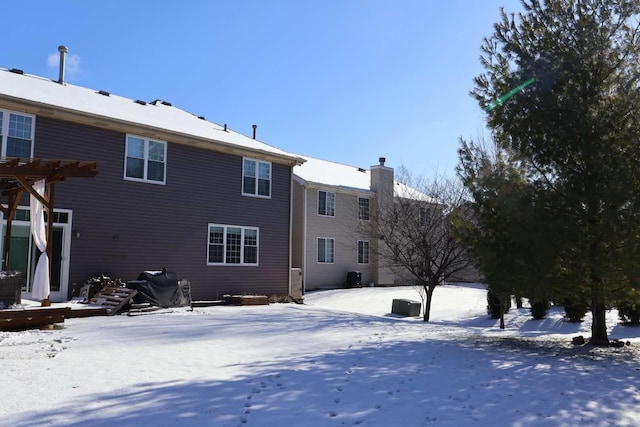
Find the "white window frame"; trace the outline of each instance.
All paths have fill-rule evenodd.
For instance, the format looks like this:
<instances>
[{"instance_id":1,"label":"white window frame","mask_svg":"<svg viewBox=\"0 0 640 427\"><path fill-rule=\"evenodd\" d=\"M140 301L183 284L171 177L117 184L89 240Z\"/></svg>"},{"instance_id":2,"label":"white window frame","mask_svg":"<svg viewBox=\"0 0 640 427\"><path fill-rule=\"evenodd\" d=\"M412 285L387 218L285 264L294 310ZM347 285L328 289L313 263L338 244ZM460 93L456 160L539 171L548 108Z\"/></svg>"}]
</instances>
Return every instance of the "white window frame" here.
<instances>
[{"instance_id":1,"label":"white window frame","mask_svg":"<svg viewBox=\"0 0 640 427\"><path fill-rule=\"evenodd\" d=\"M138 135L130 134L126 134L125 139L125 144L124 165L123 176L124 180L149 183L153 184L166 185L167 155L167 150L168 142L161 140L148 138ZM129 157L129 138L134 138L143 140L143 158L141 159L144 163L143 174L143 178L131 177L127 175L127 161ZM162 144L164 149L163 154L163 181L153 180L148 178L148 165L150 161L158 161L149 158L149 148L150 142ZM138 157L134 157L139 159Z\"/></svg>"},{"instance_id":2,"label":"white window frame","mask_svg":"<svg viewBox=\"0 0 640 427\"><path fill-rule=\"evenodd\" d=\"M365 265L370 263L370 244L368 240L357 240L357 264Z\"/></svg>"},{"instance_id":3,"label":"white window frame","mask_svg":"<svg viewBox=\"0 0 640 427\"><path fill-rule=\"evenodd\" d=\"M207 229L207 253L206 264L210 266L259 266L260 246L260 233L258 227L222 224L213 223L209 223ZM241 229L240 246L240 263L233 263L227 262L227 243L228 229L237 228ZM213 227L222 228L223 230L223 240L222 244L223 250L223 262L210 262L210 250L213 244L211 242L211 233ZM247 230L255 231L256 237L256 263L245 262L245 249L248 247L252 247L255 245L247 245L245 241L246 233Z\"/></svg>"},{"instance_id":4,"label":"white window frame","mask_svg":"<svg viewBox=\"0 0 640 427\"><path fill-rule=\"evenodd\" d=\"M318 237L316 244L316 253L317 251L316 259L317 264L335 264L335 239L327 237ZM321 240L325 240L324 249L324 261L320 261L320 252L318 247ZM326 255L331 255L331 260L327 262L328 256ZM331 246L330 251L327 242L331 242Z\"/></svg>"},{"instance_id":5,"label":"white window frame","mask_svg":"<svg viewBox=\"0 0 640 427\"><path fill-rule=\"evenodd\" d=\"M370 199L368 198L358 197L358 219L362 221L369 221L370 219ZM363 211L364 207L365 206L361 204L361 201L365 201L366 199L366 218L364 218Z\"/></svg>"},{"instance_id":6,"label":"white window frame","mask_svg":"<svg viewBox=\"0 0 640 427\"><path fill-rule=\"evenodd\" d=\"M0 113L2 113L2 126L0 130L1 141L1 146L0 153L3 157L7 156L7 147L8 143L9 131L10 115L12 114L20 116L27 117L31 119L31 128L30 151L29 158L33 158L35 142L35 130L36 116L34 115L11 110L4 109L0 109Z\"/></svg>"},{"instance_id":7,"label":"white window frame","mask_svg":"<svg viewBox=\"0 0 640 427\"><path fill-rule=\"evenodd\" d=\"M273 170L271 162L255 159L253 158L243 157L242 166L242 174L241 191L243 196L247 196L261 198L270 199L272 192ZM269 182L269 186L268 195L260 194L259 195L260 167L262 165L266 165L268 168L269 176L268 180ZM255 192L245 192L245 178L252 178L255 180L254 184ZM253 162L254 166L255 176L247 176L245 168L247 162Z\"/></svg>"},{"instance_id":8,"label":"white window frame","mask_svg":"<svg viewBox=\"0 0 640 427\"><path fill-rule=\"evenodd\" d=\"M317 215L327 217L335 217L335 201L336 197L335 192L331 192L322 190L318 190L317 201ZM320 207L321 193L324 193L324 200L325 198L324 204L325 208L324 213L320 213Z\"/></svg>"}]
</instances>

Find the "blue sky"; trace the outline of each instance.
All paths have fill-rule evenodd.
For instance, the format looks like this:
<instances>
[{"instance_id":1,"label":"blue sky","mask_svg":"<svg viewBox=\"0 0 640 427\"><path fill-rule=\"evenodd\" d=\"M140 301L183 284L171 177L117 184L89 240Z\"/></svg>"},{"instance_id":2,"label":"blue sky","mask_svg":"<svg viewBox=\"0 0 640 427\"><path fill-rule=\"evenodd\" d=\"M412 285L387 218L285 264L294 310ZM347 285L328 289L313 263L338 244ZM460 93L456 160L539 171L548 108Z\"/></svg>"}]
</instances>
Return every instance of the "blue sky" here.
<instances>
[{"instance_id":1,"label":"blue sky","mask_svg":"<svg viewBox=\"0 0 640 427\"><path fill-rule=\"evenodd\" d=\"M361 167L375 165L379 156L386 156L388 167L405 167L414 175L454 174L460 137L475 138L484 132L485 114L469 94L473 77L482 72L479 61L482 38L490 35L502 5L509 11L520 9L517 0L266 0L100 1L25 1L3 4L3 33L10 38L0 45L0 67L19 68L28 73L57 79L58 72L58 44L69 48L66 82L131 98L151 101L158 98L246 135L252 135L252 125L257 123L257 138L284 150Z\"/></svg>"}]
</instances>

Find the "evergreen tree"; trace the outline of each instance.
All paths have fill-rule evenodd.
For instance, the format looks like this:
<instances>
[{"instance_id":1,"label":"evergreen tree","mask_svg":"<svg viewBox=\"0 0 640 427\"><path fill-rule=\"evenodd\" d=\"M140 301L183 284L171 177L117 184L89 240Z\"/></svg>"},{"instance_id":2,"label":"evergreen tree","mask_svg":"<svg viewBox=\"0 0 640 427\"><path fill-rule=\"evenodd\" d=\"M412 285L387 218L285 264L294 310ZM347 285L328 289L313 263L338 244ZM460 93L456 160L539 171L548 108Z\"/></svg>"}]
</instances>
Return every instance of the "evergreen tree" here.
<instances>
[{"instance_id":1,"label":"evergreen tree","mask_svg":"<svg viewBox=\"0 0 640 427\"><path fill-rule=\"evenodd\" d=\"M493 181L477 171L478 159L472 156L474 144L462 145L460 170L465 183L477 186L474 197L507 188L520 209L501 209L504 224L489 220L487 211L478 218L478 228L483 233L499 231L507 236L504 244L517 247L505 265L518 271L514 284L536 290L538 295L563 289L582 297L588 294L593 320L590 343L608 345L604 308L617 291L631 286L630 277L637 276L640 257L640 81L639 1L635 0L522 0L523 12L516 15L502 12L491 36L485 39L481 60L485 72L477 77L472 94L488 113L487 122L498 147L511 153L518 162L520 182L509 181L509 175L494 174ZM486 240L476 236L476 255ZM533 265L519 270L517 264L526 260ZM502 237L494 235L494 249ZM526 237L525 229L534 235Z\"/></svg>"}]
</instances>

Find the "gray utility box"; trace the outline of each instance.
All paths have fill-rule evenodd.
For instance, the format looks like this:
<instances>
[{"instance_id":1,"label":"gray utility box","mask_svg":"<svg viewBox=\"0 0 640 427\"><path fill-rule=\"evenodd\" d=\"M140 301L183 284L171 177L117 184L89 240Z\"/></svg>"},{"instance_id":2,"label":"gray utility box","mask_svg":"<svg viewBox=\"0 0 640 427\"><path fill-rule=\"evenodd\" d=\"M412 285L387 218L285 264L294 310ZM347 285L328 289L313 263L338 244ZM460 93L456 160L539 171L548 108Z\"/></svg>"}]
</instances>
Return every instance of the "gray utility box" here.
<instances>
[{"instance_id":1,"label":"gray utility box","mask_svg":"<svg viewBox=\"0 0 640 427\"><path fill-rule=\"evenodd\" d=\"M421 302L405 299L393 299L392 306L392 313L407 316L420 316L421 308Z\"/></svg>"}]
</instances>

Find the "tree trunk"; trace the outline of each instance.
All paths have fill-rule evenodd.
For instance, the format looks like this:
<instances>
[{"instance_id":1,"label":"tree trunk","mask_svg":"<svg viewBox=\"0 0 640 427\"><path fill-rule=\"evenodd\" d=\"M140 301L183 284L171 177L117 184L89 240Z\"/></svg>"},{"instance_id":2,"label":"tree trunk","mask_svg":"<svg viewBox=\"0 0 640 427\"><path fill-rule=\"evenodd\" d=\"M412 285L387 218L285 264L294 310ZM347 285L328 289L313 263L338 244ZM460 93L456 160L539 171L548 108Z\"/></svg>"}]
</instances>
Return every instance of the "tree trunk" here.
<instances>
[{"instance_id":1,"label":"tree trunk","mask_svg":"<svg viewBox=\"0 0 640 427\"><path fill-rule=\"evenodd\" d=\"M517 294L515 296L516 308L519 309L523 308L523 305L522 296L521 296Z\"/></svg>"},{"instance_id":2,"label":"tree trunk","mask_svg":"<svg viewBox=\"0 0 640 427\"><path fill-rule=\"evenodd\" d=\"M505 311L502 306L501 308L500 319L500 329L505 329L504 316L504 311Z\"/></svg>"},{"instance_id":3,"label":"tree trunk","mask_svg":"<svg viewBox=\"0 0 640 427\"><path fill-rule=\"evenodd\" d=\"M423 285L425 291L426 299L423 320L424 322L428 322L430 318L430 313L433 291L435 286Z\"/></svg>"},{"instance_id":4,"label":"tree trunk","mask_svg":"<svg viewBox=\"0 0 640 427\"><path fill-rule=\"evenodd\" d=\"M592 313L592 326L591 337L589 343L598 346L608 346L609 344L606 325L606 309L604 303L600 302L595 297L592 301L592 305L591 309Z\"/></svg>"}]
</instances>

